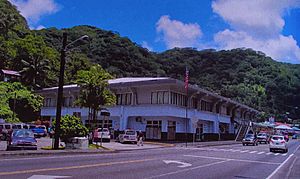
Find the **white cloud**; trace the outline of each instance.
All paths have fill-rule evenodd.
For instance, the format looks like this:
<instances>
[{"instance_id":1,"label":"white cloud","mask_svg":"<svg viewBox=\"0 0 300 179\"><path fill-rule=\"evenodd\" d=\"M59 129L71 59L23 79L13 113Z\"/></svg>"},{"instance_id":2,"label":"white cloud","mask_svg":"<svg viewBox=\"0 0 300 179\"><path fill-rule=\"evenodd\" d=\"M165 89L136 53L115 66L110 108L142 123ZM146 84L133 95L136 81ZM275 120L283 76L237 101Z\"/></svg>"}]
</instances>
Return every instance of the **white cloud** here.
<instances>
[{"instance_id":1,"label":"white cloud","mask_svg":"<svg viewBox=\"0 0 300 179\"><path fill-rule=\"evenodd\" d=\"M150 47L150 45L145 41L142 42L142 47L146 48L150 51L153 51L153 49L154 48Z\"/></svg>"},{"instance_id":2,"label":"white cloud","mask_svg":"<svg viewBox=\"0 0 300 179\"><path fill-rule=\"evenodd\" d=\"M242 31L231 31L227 29L214 35L215 42L219 44L221 48L225 49L242 48L240 47L252 48L256 50L261 51L272 57L274 59L281 59L281 61L292 63L299 63L300 57L300 49L297 45L297 43L292 36L287 36L279 35L278 37L265 40L258 39L254 38L246 33Z\"/></svg>"},{"instance_id":3,"label":"white cloud","mask_svg":"<svg viewBox=\"0 0 300 179\"><path fill-rule=\"evenodd\" d=\"M285 12L293 8L300 8L300 1L290 0L282 0L278 1L270 0L255 0L247 1L225 0L217 0L212 3L213 11L221 16L231 26L232 30L228 30L228 29L218 32L214 37L215 42L222 48L228 49L242 47L252 48L259 51L262 51L276 60L294 63L300 63L300 49L295 39L291 36L285 36L281 34L285 24L283 17Z\"/></svg>"},{"instance_id":4,"label":"white cloud","mask_svg":"<svg viewBox=\"0 0 300 179\"><path fill-rule=\"evenodd\" d=\"M20 12L29 22L29 24L35 24L40 20L41 16L46 15L52 14L58 11L58 5L53 1L55 0L8 0L17 7Z\"/></svg>"},{"instance_id":5,"label":"white cloud","mask_svg":"<svg viewBox=\"0 0 300 179\"><path fill-rule=\"evenodd\" d=\"M39 30L46 28L44 27L46 26L41 25L38 26L34 29Z\"/></svg>"},{"instance_id":6,"label":"white cloud","mask_svg":"<svg viewBox=\"0 0 300 179\"><path fill-rule=\"evenodd\" d=\"M200 27L197 23L191 24L193 23L184 24L183 22L175 20L171 20L170 17L165 15L166 16L161 16L159 20L156 25L156 29L158 33L162 33L162 36L163 40L166 44L167 48L182 47L187 47L196 46L200 37L202 36L202 33Z\"/></svg>"}]
</instances>

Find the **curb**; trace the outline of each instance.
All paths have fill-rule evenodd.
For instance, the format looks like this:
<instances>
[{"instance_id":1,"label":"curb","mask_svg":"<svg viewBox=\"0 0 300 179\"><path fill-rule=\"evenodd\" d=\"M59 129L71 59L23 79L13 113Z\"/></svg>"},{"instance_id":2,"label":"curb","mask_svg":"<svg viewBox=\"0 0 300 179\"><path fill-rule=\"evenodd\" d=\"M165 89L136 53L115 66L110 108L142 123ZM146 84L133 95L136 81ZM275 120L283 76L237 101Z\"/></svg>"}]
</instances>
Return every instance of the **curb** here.
<instances>
[{"instance_id":1,"label":"curb","mask_svg":"<svg viewBox=\"0 0 300 179\"><path fill-rule=\"evenodd\" d=\"M93 154L110 153L116 153L117 151L110 149L108 150L97 150L87 151L83 151L77 150L79 151L71 150L59 150L57 151L43 150L47 152L40 151L38 152L26 152L8 153L0 153L0 157L11 156L31 156L44 155L42 156L49 155L54 155L52 154L60 155L64 155L81 154Z\"/></svg>"},{"instance_id":2,"label":"curb","mask_svg":"<svg viewBox=\"0 0 300 179\"><path fill-rule=\"evenodd\" d=\"M156 145L160 145L164 147L173 147L177 145L173 144L169 144L165 143L154 142L146 141L143 143L147 144Z\"/></svg>"}]
</instances>

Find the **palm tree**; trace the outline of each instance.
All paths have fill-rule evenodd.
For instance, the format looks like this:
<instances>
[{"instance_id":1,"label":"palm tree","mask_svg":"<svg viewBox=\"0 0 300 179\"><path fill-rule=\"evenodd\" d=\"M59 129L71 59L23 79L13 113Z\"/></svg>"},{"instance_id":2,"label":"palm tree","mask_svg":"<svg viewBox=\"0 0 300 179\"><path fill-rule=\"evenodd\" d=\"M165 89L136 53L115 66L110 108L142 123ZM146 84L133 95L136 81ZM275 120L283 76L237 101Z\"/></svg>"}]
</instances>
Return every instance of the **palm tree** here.
<instances>
[{"instance_id":1,"label":"palm tree","mask_svg":"<svg viewBox=\"0 0 300 179\"><path fill-rule=\"evenodd\" d=\"M45 59L41 56L36 57L38 58L33 58L25 60L21 60L21 61L24 66L22 70L20 72L25 83L28 84L34 88L39 88L41 85L44 79L46 79L47 73L50 69L49 62L50 64L49 60Z\"/></svg>"},{"instance_id":2,"label":"palm tree","mask_svg":"<svg viewBox=\"0 0 300 179\"><path fill-rule=\"evenodd\" d=\"M91 119L96 122L97 118L97 114L99 110L104 109L104 106L107 106L115 104L116 100L116 98L114 94L109 90L108 85L108 80L113 78L110 74L103 69L100 65L94 65L96 66L92 66L89 70L82 70L77 73L77 78L76 82L80 87L80 93L79 98L76 103L82 107L88 107L89 109L89 114L91 114L88 119Z\"/></svg>"}]
</instances>

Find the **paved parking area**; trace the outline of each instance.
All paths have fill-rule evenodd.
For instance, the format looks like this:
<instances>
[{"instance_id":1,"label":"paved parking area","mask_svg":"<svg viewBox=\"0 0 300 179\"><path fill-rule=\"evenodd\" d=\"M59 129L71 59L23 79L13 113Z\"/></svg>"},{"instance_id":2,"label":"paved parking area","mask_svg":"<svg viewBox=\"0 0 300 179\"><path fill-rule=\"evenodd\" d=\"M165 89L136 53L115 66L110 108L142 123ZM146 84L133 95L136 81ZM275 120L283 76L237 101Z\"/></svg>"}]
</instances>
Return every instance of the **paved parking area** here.
<instances>
[{"instance_id":1,"label":"paved parking area","mask_svg":"<svg viewBox=\"0 0 300 179\"><path fill-rule=\"evenodd\" d=\"M37 142L38 150L42 148L41 147L47 146L51 146L52 144L52 139L48 137L43 137L41 138L37 138ZM3 151L5 151L6 150L7 142L8 141L0 141L0 152Z\"/></svg>"}]
</instances>

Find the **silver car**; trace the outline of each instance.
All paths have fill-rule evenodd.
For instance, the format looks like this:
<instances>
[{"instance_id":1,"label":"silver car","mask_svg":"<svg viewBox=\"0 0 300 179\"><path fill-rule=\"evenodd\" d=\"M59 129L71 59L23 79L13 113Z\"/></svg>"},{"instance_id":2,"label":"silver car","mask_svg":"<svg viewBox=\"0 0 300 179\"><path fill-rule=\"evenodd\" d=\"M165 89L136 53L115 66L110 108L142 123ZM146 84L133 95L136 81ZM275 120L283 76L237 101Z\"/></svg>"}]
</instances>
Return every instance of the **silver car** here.
<instances>
[{"instance_id":1,"label":"silver car","mask_svg":"<svg viewBox=\"0 0 300 179\"><path fill-rule=\"evenodd\" d=\"M269 145L270 151L271 152L275 151L276 150L280 150L287 153L288 151L287 142L284 138L284 136L280 135L273 135L270 139Z\"/></svg>"}]
</instances>

